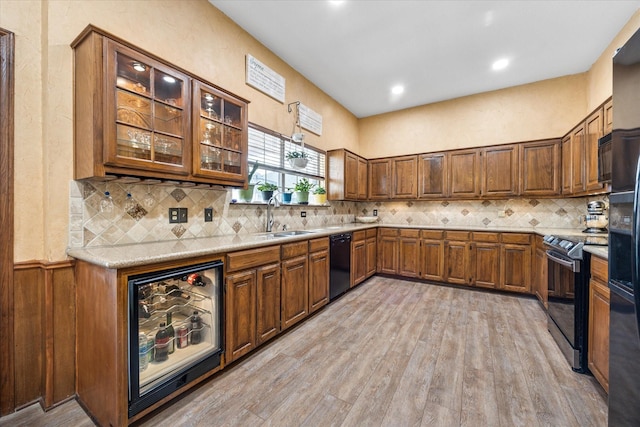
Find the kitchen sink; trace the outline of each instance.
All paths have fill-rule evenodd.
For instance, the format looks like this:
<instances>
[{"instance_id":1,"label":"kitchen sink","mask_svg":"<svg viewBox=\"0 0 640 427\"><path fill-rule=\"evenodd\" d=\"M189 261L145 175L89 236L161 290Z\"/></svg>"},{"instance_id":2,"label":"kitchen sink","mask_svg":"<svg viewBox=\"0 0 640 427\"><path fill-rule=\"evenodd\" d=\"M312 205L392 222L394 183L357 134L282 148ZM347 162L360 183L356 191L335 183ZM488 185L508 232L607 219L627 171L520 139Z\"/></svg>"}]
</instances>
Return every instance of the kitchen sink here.
<instances>
[{"instance_id":1,"label":"kitchen sink","mask_svg":"<svg viewBox=\"0 0 640 427\"><path fill-rule=\"evenodd\" d=\"M273 233L274 238L275 237L287 237L300 235L313 234L313 232L311 231L295 230L291 230L293 231L285 231Z\"/></svg>"}]
</instances>

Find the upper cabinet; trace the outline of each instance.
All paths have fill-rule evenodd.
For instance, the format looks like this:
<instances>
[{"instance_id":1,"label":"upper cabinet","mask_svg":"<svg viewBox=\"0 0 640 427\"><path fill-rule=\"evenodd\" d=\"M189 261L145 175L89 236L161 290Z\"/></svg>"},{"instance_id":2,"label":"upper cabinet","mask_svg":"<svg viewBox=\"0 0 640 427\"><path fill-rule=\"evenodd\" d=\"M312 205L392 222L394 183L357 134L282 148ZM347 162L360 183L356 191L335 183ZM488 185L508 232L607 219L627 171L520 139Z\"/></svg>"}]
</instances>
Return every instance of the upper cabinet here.
<instances>
[{"instance_id":1,"label":"upper cabinet","mask_svg":"<svg viewBox=\"0 0 640 427\"><path fill-rule=\"evenodd\" d=\"M612 99L607 100L603 106L604 126L603 135L605 135L612 132L613 126L613 104Z\"/></svg>"},{"instance_id":2,"label":"upper cabinet","mask_svg":"<svg viewBox=\"0 0 640 427\"><path fill-rule=\"evenodd\" d=\"M395 199L413 199L417 198L417 179L418 167L417 156L412 156L395 157L391 159L393 180L391 186L391 197Z\"/></svg>"},{"instance_id":3,"label":"upper cabinet","mask_svg":"<svg viewBox=\"0 0 640 427\"><path fill-rule=\"evenodd\" d=\"M440 199L447 196L447 178L448 174L447 165L447 155L444 153L431 153L418 156L418 198L425 199Z\"/></svg>"},{"instance_id":4,"label":"upper cabinet","mask_svg":"<svg viewBox=\"0 0 640 427\"><path fill-rule=\"evenodd\" d=\"M586 168L585 173L585 189L588 191L595 191L603 189L603 184L598 181L598 140L604 135L603 130L603 108L599 108L586 119L584 127L585 131L585 164Z\"/></svg>"},{"instance_id":5,"label":"upper cabinet","mask_svg":"<svg viewBox=\"0 0 640 427\"><path fill-rule=\"evenodd\" d=\"M374 200L382 200L389 199L391 194L391 159L376 159L374 160L369 160L368 165L368 181L369 199Z\"/></svg>"},{"instance_id":6,"label":"upper cabinet","mask_svg":"<svg viewBox=\"0 0 640 427\"><path fill-rule=\"evenodd\" d=\"M521 144L519 149L521 174L520 172L521 195L525 196L554 196L560 194L561 160L561 141L557 139L548 140L525 143Z\"/></svg>"},{"instance_id":7,"label":"upper cabinet","mask_svg":"<svg viewBox=\"0 0 640 427\"><path fill-rule=\"evenodd\" d=\"M327 151L327 198L330 200L348 200L355 201L367 199L367 160L353 153L343 149Z\"/></svg>"},{"instance_id":8,"label":"upper cabinet","mask_svg":"<svg viewBox=\"0 0 640 427\"><path fill-rule=\"evenodd\" d=\"M74 127L74 179L104 178L108 175L119 175L243 186L246 179L247 124L247 102L201 81L184 71L152 55L135 48L92 27L88 27L72 45L75 54Z\"/></svg>"},{"instance_id":9,"label":"upper cabinet","mask_svg":"<svg viewBox=\"0 0 640 427\"><path fill-rule=\"evenodd\" d=\"M449 196L453 198L476 198L480 196L480 172L481 168L479 150L473 149L468 150L459 150L448 153L449 173Z\"/></svg>"},{"instance_id":10,"label":"upper cabinet","mask_svg":"<svg viewBox=\"0 0 640 427\"><path fill-rule=\"evenodd\" d=\"M481 195L489 197L501 197L514 196L519 194L519 146L516 144L483 148L480 152L482 159L482 172Z\"/></svg>"}]
</instances>

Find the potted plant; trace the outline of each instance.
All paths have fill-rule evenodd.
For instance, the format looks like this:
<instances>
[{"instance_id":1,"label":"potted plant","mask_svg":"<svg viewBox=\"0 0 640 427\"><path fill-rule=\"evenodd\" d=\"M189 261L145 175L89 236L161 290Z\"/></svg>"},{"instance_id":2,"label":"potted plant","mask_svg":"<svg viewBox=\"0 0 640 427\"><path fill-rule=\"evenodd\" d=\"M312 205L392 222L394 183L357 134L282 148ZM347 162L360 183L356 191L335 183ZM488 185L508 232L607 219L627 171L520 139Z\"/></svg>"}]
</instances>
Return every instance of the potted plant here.
<instances>
[{"instance_id":1,"label":"potted plant","mask_svg":"<svg viewBox=\"0 0 640 427\"><path fill-rule=\"evenodd\" d=\"M251 180L257 169L259 165L259 162L254 163L252 168L248 175L247 183L249 183L247 189L239 189L239 197L240 201L248 203L253 200L253 196L255 184L251 184Z\"/></svg>"},{"instance_id":2,"label":"potted plant","mask_svg":"<svg viewBox=\"0 0 640 427\"><path fill-rule=\"evenodd\" d=\"M303 178L298 181L294 187L295 194L297 202L304 205L308 204L308 199L310 190L315 186L309 182L307 178Z\"/></svg>"},{"instance_id":3,"label":"potted plant","mask_svg":"<svg viewBox=\"0 0 640 427\"><path fill-rule=\"evenodd\" d=\"M291 166L298 169L302 169L306 167L308 162L308 154L303 151L290 151L285 154L285 157L289 162Z\"/></svg>"},{"instance_id":4,"label":"potted plant","mask_svg":"<svg viewBox=\"0 0 640 427\"><path fill-rule=\"evenodd\" d=\"M281 193L282 195L282 203L286 204L290 204L292 200L292 197L293 193L291 188L287 188Z\"/></svg>"},{"instance_id":5,"label":"potted plant","mask_svg":"<svg viewBox=\"0 0 640 427\"><path fill-rule=\"evenodd\" d=\"M269 201L269 200L273 195L274 191L278 189L278 186L274 184L268 183L260 183L257 187L258 191L262 191L262 197L263 201Z\"/></svg>"},{"instance_id":6,"label":"potted plant","mask_svg":"<svg viewBox=\"0 0 640 427\"><path fill-rule=\"evenodd\" d=\"M322 205L326 203L327 200L326 189L320 186L317 186L313 191L313 204L315 204Z\"/></svg>"}]
</instances>

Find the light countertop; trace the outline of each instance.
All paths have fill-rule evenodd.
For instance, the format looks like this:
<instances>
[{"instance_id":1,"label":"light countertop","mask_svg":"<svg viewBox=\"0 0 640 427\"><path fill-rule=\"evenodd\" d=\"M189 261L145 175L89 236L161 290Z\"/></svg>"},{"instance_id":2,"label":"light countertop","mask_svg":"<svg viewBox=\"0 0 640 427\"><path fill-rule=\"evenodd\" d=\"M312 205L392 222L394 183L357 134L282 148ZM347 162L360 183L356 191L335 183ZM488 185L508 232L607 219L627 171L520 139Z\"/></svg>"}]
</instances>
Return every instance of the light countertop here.
<instances>
[{"instance_id":1,"label":"light countertop","mask_svg":"<svg viewBox=\"0 0 640 427\"><path fill-rule=\"evenodd\" d=\"M581 230L575 229L520 227L437 226L427 226L400 224L377 224L350 223L339 225L328 225L324 228L303 230L311 233L284 237L276 237L271 233L240 234L180 240L130 244L126 245L79 248L69 248L66 253L71 257L107 268L115 269L202 256L222 254L234 251L311 239L346 232L350 232L378 227L447 230L534 233L542 236L547 234L566 235L582 235ZM584 247L586 251L607 258L607 247Z\"/></svg>"}]
</instances>

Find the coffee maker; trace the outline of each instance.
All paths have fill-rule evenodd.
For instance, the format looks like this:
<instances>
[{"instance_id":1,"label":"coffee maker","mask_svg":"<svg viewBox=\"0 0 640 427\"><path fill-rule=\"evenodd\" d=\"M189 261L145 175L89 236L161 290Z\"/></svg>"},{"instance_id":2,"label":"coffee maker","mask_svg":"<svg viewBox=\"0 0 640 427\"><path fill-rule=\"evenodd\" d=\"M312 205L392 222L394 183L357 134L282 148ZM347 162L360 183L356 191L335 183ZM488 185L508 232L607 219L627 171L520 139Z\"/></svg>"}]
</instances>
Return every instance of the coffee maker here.
<instances>
[{"instance_id":1,"label":"coffee maker","mask_svg":"<svg viewBox=\"0 0 640 427\"><path fill-rule=\"evenodd\" d=\"M606 209L606 205L604 201L591 201L587 203L587 215L585 215L585 224L587 228L582 232L586 233L607 233L608 217L603 213Z\"/></svg>"}]
</instances>

